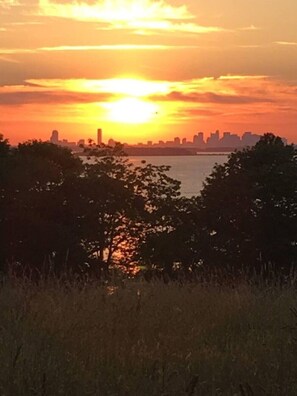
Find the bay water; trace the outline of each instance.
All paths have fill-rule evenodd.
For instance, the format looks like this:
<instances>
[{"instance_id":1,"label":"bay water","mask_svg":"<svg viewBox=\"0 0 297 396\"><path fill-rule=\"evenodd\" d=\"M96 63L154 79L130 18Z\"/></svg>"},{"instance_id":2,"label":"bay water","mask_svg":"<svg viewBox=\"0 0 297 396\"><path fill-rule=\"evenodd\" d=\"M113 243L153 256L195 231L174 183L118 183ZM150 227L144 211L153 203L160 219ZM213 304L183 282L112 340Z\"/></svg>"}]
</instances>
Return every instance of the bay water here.
<instances>
[{"instance_id":1,"label":"bay water","mask_svg":"<svg viewBox=\"0 0 297 396\"><path fill-rule=\"evenodd\" d=\"M142 160L154 165L168 165L171 167L168 173L169 176L181 182L181 195L188 197L198 195L202 188L205 180L211 173L215 164L222 164L227 161L229 155L223 154L202 154L204 155L186 156L147 156L143 157L141 156L129 157L132 163L137 166L141 164Z\"/></svg>"}]
</instances>

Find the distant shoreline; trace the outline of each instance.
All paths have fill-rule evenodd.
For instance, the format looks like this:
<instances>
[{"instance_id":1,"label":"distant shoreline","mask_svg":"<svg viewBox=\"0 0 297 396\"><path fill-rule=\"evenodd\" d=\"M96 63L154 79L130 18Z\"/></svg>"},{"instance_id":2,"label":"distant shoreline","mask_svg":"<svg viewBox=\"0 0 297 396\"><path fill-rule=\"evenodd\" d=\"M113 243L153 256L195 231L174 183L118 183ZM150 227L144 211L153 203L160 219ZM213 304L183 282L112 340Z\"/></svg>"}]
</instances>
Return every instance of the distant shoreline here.
<instances>
[{"instance_id":1,"label":"distant shoreline","mask_svg":"<svg viewBox=\"0 0 297 396\"><path fill-rule=\"evenodd\" d=\"M233 149L216 149L216 148L209 150L199 150L199 148L191 147L187 148L171 147L133 147L124 147L124 151L130 156L185 156L208 155L224 155L233 151Z\"/></svg>"},{"instance_id":2,"label":"distant shoreline","mask_svg":"<svg viewBox=\"0 0 297 396\"><path fill-rule=\"evenodd\" d=\"M139 157L154 157L158 156L162 157L171 156L226 156L232 152L237 148L231 149L217 149L215 148L211 150L200 150L196 148L155 148L133 147L125 147L124 151L128 156ZM77 155L82 156L87 156L91 155L83 152L78 152Z\"/></svg>"}]
</instances>

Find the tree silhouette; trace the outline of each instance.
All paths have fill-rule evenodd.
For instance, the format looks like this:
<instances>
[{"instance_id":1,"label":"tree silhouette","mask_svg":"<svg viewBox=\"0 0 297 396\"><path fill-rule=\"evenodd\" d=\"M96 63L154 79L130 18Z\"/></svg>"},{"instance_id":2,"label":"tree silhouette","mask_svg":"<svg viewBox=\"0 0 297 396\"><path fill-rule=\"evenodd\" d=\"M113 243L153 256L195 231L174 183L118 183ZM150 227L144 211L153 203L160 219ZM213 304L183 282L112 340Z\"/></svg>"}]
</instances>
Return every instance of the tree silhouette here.
<instances>
[{"instance_id":1,"label":"tree silhouette","mask_svg":"<svg viewBox=\"0 0 297 396\"><path fill-rule=\"evenodd\" d=\"M84 212L83 227L85 231L83 242L85 248L90 258L93 257L93 268L102 275L106 276L112 264L116 261L126 267L133 265L140 258L137 254L139 248L148 233L157 224L164 227L166 220L166 209L179 194L180 183L172 179L166 174L168 167L164 166L155 166L145 163L136 167L126 158L120 145L115 148L104 147L100 150L96 147L87 151L92 158L92 163L85 166L84 176L80 181L76 196L81 196L80 206L85 208Z\"/></svg>"},{"instance_id":2,"label":"tree silhouette","mask_svg":"<svg viewBox=\"0 0 297 396\"><path fill-rule=\"evenodd\" d=\"M83 165L78 158L73 157L69 150L47 143L32 141L10 149L10 154L1 164L1 172L3 176L0 183L2 212L1 219L1 256L2 268L8 263L13 263L21 266L23 270L28 269L42 271L44 267L48 267L55 261L56 270L66 262L70 247L74 244L73 237L75 233L73 227L75 223L73 215L67 206L68 197L71 191L64 188L80 174Z\"/></svg>"},{"instance_id":3,"label":"tree silhouette","mask_svg":"<svg viewBox=\"0 0 297 396\"><path fill-rule=\"evenodd\" d=\"M0 257L1 267L4 271L7 264L16 266L19 272L39 274L46 273L60 274L69 269L77 273L88 272L100 277L107 277L111 266L116 263L128 267L134 263L137 248L152 225L161 227L166 220L166 211L169 205L179 194L179 183L166 175L168 167L145 165L135 167L127 160L120 145L114 148L91 146L86 150L90 160L84 163L67 149L48 143L33 141L12 148L2 138L1 143L0 172L3 176L0 181L1 201L1 226Z\"/></svg>"},{"instance_id":4,"label":"tree silhouette","mask_svg":"<svg viewBox=\"0 0 297 396\"><path fill-rule=\"evenodd\" d=\"M197 206L194 198L189 199L184 197L176 197L169 202L168 201L161 222L159 216L154 217L150 225L145 234L145 236L138 247L139 260L144 263L151 274L162 272L166 277L174 278L177 273L182 271L185 276L197 266L197 246L193 237L196 232L197 224L196 220L197 214Z\"/></svg>"},{"instance_id":5,"label":"tree silhouette","mask_svg":"<svg viewBox=\"0 0 297 396\"><path fill-rule=\"evenodd\" d=\"M2 159L8 155L10 147L9 143L7 139L4 139L4 137L1 133L0 135L0 159Z\"/></svg>"},{"instance_id":6,"label":"tree silhouette","mask_svg":"<svg viewBox=\"0 0 297 396\"><path fill-rule=\"evenodd\" d=\"M242 267L246 270L260 272L271 270L286 273L297 263L297 152L293 145L285 145L281 139L271 134L265 134L254 147L245 149L231 154L227 163L223 165L217 165L212 173L205 183L200 197L196 198L199 209L199 216L195 238L200 251L201 260L207 266L213 266L234 271Z\"/></svg>"}]
</instances>

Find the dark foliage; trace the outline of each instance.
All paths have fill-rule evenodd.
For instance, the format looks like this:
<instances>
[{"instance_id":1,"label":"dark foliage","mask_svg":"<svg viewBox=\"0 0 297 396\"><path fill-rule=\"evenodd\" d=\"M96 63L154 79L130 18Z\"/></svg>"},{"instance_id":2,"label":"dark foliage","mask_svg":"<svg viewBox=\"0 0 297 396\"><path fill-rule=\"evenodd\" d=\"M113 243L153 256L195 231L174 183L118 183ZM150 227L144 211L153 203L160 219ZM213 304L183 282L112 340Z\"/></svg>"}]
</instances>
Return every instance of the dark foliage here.
<instances>
[{"instance_id":1,"label":"dark foliage","mask_svg":"<svg viewBox=\"0 0 297 396\"><path fill-rule=\"evenodd\" d=\"M52 144L35 141L21 144L16 148L11 148L6 140L0 139L1 206L0 231L3 236L0 243L1 253L0 259L2 271L7 271L9 266L14 265L14 271L23 274L59 274L69 271L81 274L86 272L98 277L107 276L112 265L116 264L126 268L133 265L137 245L144 237L148 221L152 222L151 218L159 218L166 208L179 194L179 183L165 175L169 167L159 167L148 165L134 167L125 157L120 145L113 148L91 145L86 151L91 161L84 163L68 150Z\"/></svg>"},{"instance_id":2,"label":"dark foliage","mask_svg":"<svg viewBox=\"0 0 297 396\"><path fill-rule=\"evenodd\" d=\"M145 237L139 247L138 253L140 262L144 263L151 273L160 273L160 270L167 275L174 278L177 273L187 275L197 267L198 247L195 238L197 227L198 208L194 199L188 199L183 197L172 202L167 202L166 210L161 217L153 217L146 231Z\"/></svg>"},{"instance_id":3,"label":"dark foliage","mask_svg":"<svg viewBox=\"0 0 297 396\"><path fill-rule=\"evenodd\" d=\"M3 270L9 264L16 266L20 271L37 270L41 272L48 271L55 261L55 267L61 271L71 250L76 243L75 239L74 216L67 204L72 192L69 187L79 175L82 169L82 162L73 156L70 151L51 144L34 141L19 145L17 148L11 148L1 163L1 172L2 176L0 184L1 194L1 265Z\"/></svg>"},{"instance_id":4,"label":"dark foliage","mask_svg":"<svg viewBox=\"0 0 297 396\"><path fill-rule=\"evenodd\" d=\"M137 263L148 269L148 276L154 274L174 278L178 272L187 278L197 274L214 272L234 277L243 272L247 274L288 274L297 265L297 151L293 146L285 145L280 138L267 133L256 146L232 153L225 165L217 165L206 180L201 195L188 199L180 196L180 183L167 176L168 167L146 164L136 167L125 157L121 144L113 148L104 146L98 147L91 142L86 150L87 160L83 161L68 150L49 143L35 141L24 143L13 149L0 135L0 269L7 272L12 265L16 273L37 276L51 273L57 275L65 273L86 274L105 279L115 267L133 272Z\"/></svg>"},{"instance_id":5,"label":"dark foliage","mask_svg":"<svg viewBox=\"0 0 297 396\"><path fill-rule=\"evenodd\" d=\"M227 163L223 165L217 165L211 175L206 181L200 197L196 199L199 214L195 238L200 250L200 258L206 266L220 268L234 272L243 269L251 273L258 273L279 272L288 273L297 263L297 152L293 145L285 145L281 139L271 134L265 134L255 147L245 149L231 154Z\"/></svg>"}]
</instances>

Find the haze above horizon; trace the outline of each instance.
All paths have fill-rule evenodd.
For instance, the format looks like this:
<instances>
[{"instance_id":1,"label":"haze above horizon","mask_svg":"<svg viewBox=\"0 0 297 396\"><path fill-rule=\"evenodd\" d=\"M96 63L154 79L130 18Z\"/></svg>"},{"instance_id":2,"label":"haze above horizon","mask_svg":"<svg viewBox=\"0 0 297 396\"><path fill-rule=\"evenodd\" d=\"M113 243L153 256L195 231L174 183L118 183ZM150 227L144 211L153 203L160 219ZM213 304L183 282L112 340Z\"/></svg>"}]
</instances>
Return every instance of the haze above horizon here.
<instances>
[{"instance_id":1,"label":"haze above horizon","mask_svg":"<svg viewBox=\"0 0 297 396\"><path fill-rule=\"evenodd\" d=\"M260 133L271 131L285 137L291 142L297 142L297 33L296 26L297 4L294 0L252 0L248 1L216 0L209 1L149 0L0 0L0 131L13 143L34 138L46 139L52 129L59 129L67 139L88 138L90 131L102 128L115 140L133 143L149 140L171 140L179 134L190 139L199 129L208 134L217 129L235 132L250 131Z\"/></svg>"}]
</instances>

